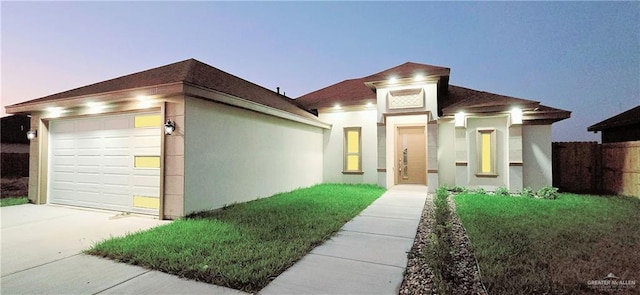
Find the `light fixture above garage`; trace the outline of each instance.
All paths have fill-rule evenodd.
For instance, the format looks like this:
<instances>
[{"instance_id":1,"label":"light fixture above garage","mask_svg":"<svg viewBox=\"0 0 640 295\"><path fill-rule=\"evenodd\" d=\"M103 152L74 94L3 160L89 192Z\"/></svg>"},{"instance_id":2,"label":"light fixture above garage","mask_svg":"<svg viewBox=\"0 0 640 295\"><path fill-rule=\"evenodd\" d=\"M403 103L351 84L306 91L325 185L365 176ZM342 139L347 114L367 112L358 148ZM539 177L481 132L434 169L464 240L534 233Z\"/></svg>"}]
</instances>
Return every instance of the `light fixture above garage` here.
<instances>
[{"instance_id":1,"label":"light fixture above garage","mask_svg":"<svg viewBox=\"0 0 640 295\"><path fill-rule=\"evenodd\" d=\"M459 112L455 114L455 127L466 127L466 114L463 112Z\"/></svg>"},{"instance_id":2,"label":"light fixture above garage","mask_svg":"<svg viewBox=\"0 0 640 295\"><path fill-rule=\"evenodd\" d=\"M523 122L523 114L522 109L518 108L515 108L511 110L511 123L514 124L522 124Z\"/></svg>"},{"instance_id":3,"label":"light fixture above garage","mask_svg":"<svg viewBox=\"0 0 640 295\"><path fill-rule=\"evenodd\" d=\"M175 130L176 129L176 125L174 121L168 120L167 121L164 126L165 128L165 134L168 135L172 135L172 134Z\"/></svg>"},{"instance_id":4,"label":"light fixture above garage","mask_svg":"<svg viewBox=\"0 0 640 295\"><path fill-rule=\"evenodd\" d=\"M28 139L31 140L35 139L37 136L37 131L32 129L30 130L28 130L26 134Z\"/></svg>"}]
</instances>

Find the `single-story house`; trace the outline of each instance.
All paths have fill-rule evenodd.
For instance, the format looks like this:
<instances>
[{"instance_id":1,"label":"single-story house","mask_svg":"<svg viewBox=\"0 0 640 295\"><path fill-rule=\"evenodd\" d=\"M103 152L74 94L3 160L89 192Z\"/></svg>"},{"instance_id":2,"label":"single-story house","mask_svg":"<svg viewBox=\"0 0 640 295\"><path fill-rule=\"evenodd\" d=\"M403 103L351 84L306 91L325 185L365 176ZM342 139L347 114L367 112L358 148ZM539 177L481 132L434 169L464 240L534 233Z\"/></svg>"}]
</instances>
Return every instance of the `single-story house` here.
<instances>
[{"instance_id":1,"label":"single-story house","mask_svg":"<svg viewBox=\"0 0 640 295\"><path fill-rule=\"evenodd\" d=\"M252 83L193 59L179 62L5 107L8 113L31 115L32 130L36 135L31 142L29 199L36 204L52 203L158 215L167 220L194 212L217 208L323 182L373 183L386 187L407 183L426 185L432 191L441 184L494 189L503 185L513 191L528 187L537 188L551 184L551 123L570 117L570 112L545 106L537 102L448 85L450 68L408 63L366 77L347 80L294 99Z\"/></svg>"},{"instance_id":2,"label":"single-story house","mask_svg":"<svg viewBox=\"0 0 640 295\"><path fill-rule=\"evenodd\" d=\"M602 143L624 142L629 141L640 141L640 105L588 127L588 131L596 132L600 131Z\"/></svg>"}]
</instances>

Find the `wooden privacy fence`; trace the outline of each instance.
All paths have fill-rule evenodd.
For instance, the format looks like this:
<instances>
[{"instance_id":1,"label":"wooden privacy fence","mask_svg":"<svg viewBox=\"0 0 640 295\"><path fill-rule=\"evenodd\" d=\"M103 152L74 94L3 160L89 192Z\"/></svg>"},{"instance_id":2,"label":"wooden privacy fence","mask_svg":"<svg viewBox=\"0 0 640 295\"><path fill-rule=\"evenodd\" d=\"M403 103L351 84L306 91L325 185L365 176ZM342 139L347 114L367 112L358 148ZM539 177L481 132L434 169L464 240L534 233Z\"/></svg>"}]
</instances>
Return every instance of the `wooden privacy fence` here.
<instances>
[{"instance_id":1,"label":"wooden privacy fence","mask_svg":"<svg viewBox=\"0 0 640 295\"><path fill-rule=\"evenodd\" d=\"M640 197L640 140L639 141L625 142L599 144L595 142L556 142L552 143L553 163L553 185L564 191L581 193L586 192L596 193L600 192Z\"/></svg>"},{"instance_id":2,"label":"wooden privacy fence","mask_svg":"<svg viewBox=\"0 0 640 295\"><path fill-rule=\"evenodd\" d=\"M0 153L0 175L3 177L29 177L29 153Z\"/></svg>"}]
</instances>

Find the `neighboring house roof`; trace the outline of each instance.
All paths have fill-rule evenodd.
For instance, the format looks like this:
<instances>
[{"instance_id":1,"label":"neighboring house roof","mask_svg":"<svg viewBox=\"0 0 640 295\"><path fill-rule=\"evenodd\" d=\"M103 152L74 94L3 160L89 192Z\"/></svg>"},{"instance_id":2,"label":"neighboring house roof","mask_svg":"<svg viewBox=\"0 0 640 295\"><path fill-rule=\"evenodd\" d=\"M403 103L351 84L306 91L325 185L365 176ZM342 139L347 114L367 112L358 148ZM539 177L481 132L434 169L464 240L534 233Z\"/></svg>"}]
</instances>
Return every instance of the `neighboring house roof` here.
<instances>
[{"instance_id":1,"label":"neighboring house roof","mask_svg":"<svg viewBox=\"0 0 640 295\"><path fill-rule=\"evenodd\" d=\"M628 126L629 125L640 124L640 105L631 109L619 114L614 116L588 127L588 131L601 131L613 128L620 127Z\"/></svg>"},{"instance_id":2,"label":"neighboring house roof","mask_svg":"<svg viewBox=\"0 0 640 295\"><path fill-rule=\"evenodd\" d=\"M423 64L408 62L397 66L362 78L350 79L346 80L304 95L297 98L296 101L310 109L317 109L323 107L330 107L337 103L344 105L351 105L361 103L362 101L373 100L375 103L376 97L375 89L366 84L386 80L392 77L399 79L410 78L416 74L421 74L424 76L431 76L448 77L450 72L450 68Z\"/></svg>"},{"instance_id":3,"label":"neighboring house roof","mask_svg":"<svg viewBox=\"0 0 640 295\"><path fill-rule=\"evenodd\" d=\"M30 118L26 116L18 115L13 115L0 118L0 135L1 139L0 142L5 143L16 143L29 144L26 134L30 127Z\"/></svg>"},{"instance_id":4,"label":"neighboring house roof","mask_svg":"<svg viewBox=\"0 0 640 295\"><path fill-rule=\"evenodd\" d=\"M301 116L308 118L317 119L316 117L301 107L296 101L265 88L194 59L186 60L116 78L28 101L10 106L11 107L54 101L76 97L80 97L102 93L181 82L217 91Z\"/></svg>"},{"instance_id":5,"label":"neighboring house roof","mask_svg":"<svg viewBox=\"0 0 640 295\"><path fill-rule=\"evenodd\" d=\"M460 111L480 113L487 112L497 112L508 111L514 107L518 107L529 112L524 117L532 120L545 119L556 121L569 118L571 112L542 105L537 101L530 100L486 92L447 84L450 72L450 68L408 62L366 77L346 80L304 95L295 100L310 109L316 109L324 107L330 107L336 104L347 105L360 104L366 101L376 101L375 87L369 87L372 82L386 80L393 76L399 79L411 77L416 74L421 74L425 76L436 76L441 78L438 93L438 111L440 115L452 115Z\"/></svg>"}]
</instances>

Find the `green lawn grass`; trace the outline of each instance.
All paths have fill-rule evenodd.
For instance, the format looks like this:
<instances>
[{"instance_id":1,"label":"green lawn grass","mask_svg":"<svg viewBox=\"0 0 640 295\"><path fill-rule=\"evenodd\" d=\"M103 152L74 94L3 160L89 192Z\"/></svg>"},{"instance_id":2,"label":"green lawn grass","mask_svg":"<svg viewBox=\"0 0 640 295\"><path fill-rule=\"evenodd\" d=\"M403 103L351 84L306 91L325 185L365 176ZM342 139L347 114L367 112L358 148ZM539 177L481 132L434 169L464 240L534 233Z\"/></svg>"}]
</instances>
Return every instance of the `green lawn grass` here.
<instances>
[{"instance_id":1,"label":"green lawn grass","mask_svg":"<svg viewBox=\"0 0 640 295\"><path fill-rule=\"evenodd\" d=\"M349 221L381 195L385 189L370 185L354 185L323 184L276 195L271 197L234 205L221 209L197 214L154 229L104 241L91 248L87 253L101 256L197 280L251 292L257 292L269 283L271 279L283 272L315 247L328 239Z\"/></svg>"},{"instance_id":2,"label":"green lawn grass","mask_svg":"<svg viewBox=\"0 0 640 295\"><path fill-rule=\"evenodd\" d=\"M26 197L8 197L10 198L6 198L0 199L0 207L12 206L17 205L27 204L28 202L28 198Z\"/></svg>"},{"instance_id":3,"label":"green lawn grass","mask_svg":"<svg viewBox=\"0 0 640 295\"><path fill-rule=\"evenodd\" d=\"M561 194L557 200L463 194L454 198L459 216L470 238L480 268L483 281L490 294L539 294L547 292L554 294L583 294L592 292L588 285L588 280L599 280L611 273L623 279L640 281L640 199L625 197L607 197L569 194Z\"/></svg>"}]
</instances>

